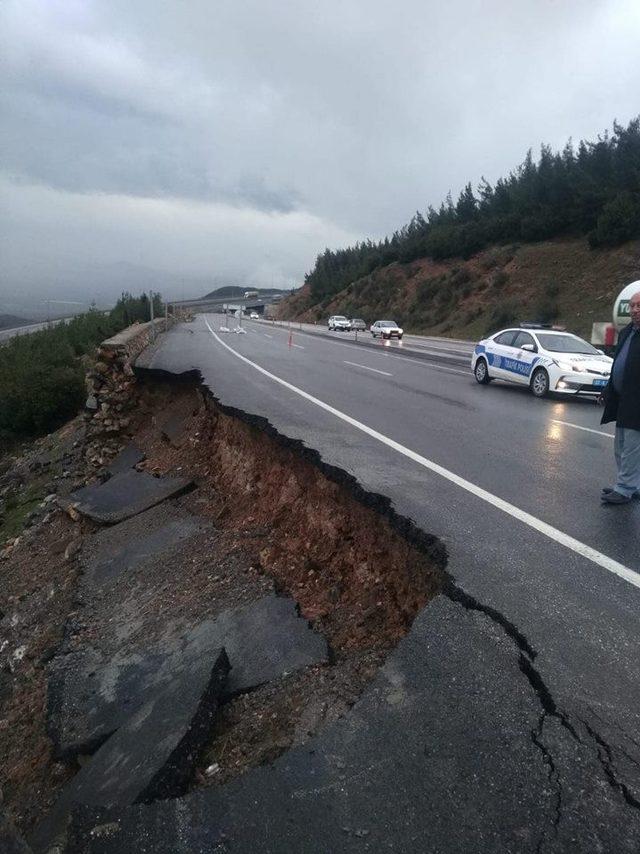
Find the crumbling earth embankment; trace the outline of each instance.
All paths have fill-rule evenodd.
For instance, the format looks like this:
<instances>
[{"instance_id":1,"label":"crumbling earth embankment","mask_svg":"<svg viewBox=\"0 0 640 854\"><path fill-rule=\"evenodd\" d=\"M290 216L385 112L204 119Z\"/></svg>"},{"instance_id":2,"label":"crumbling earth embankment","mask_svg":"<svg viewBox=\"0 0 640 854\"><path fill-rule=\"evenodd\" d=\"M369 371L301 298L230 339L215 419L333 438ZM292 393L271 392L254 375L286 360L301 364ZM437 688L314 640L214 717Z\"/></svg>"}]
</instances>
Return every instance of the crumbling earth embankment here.
<instances>
[{"instance_id":1,"label":"crumbling earth embankment","mask_svg":"<svg viewBox=\"0 0 640 854\"><path fill-rule=\"evenodd\" d=\"M256 526L270 532L260 539L255 564L297 601L303 614L321 629L336 650L353 647L389 647L405 634L416 614L440 588L446 553L441 543L395 513L387 498L365 492L351 475L323 463L318 454L298 442L279 436L266 420L223 408L197 385L197 375L183 376L180 383L157 372L142 372L141 406L162 414L168 424L182 423L181 438L167 439L166 429L157 439L143 429L137 438L147 449L146 469L164 473L188 471L199 483L199 492L209 496L208 510L225 529L240 533Z\"/></svg>"}]
</instances>

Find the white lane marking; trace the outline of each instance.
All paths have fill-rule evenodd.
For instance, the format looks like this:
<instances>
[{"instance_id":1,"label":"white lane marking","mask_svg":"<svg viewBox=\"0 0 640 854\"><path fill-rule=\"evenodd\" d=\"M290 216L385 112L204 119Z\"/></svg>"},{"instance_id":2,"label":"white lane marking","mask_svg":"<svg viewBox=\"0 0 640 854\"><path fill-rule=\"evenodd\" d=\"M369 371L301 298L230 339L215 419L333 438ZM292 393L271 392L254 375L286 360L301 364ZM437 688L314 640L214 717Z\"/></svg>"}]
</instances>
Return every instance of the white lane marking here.
<instances>
[{"instance_id":1,"label":"white lane marking","mask_svg":"<svg viewBox=\"0 0 640 854\"><path fill-rule=\"evenodd\" d=\"M305 347L303 346L292 342L291 346L300 349L305 349Z\"/></svg>"},{"instance_id":2,"label":"white lane marking","mask_svg":"<svg viewBox=\"0 0 640 854\"><path fill-rule=\"evenodd\" d=\"M440 350L430 349L422 345L411 345L413 346L417 346L427 354L430 355L436 355L440 358L452 360L460 362L461 358L460 356L451 355L451 354ZM467 355L471 358L471 352Z\"/></svg>"},{"instance_id":3,"label":"white lane marking","mask_svg":"<svg viewBox=\"0 0 640 854\"><path fill-rule=\"evenodd\" d=\"M205 322L215 340L235 356L265 376L382 443L427 469L439 475L491 505L586 559L596 564L640 589L640 574L606 555L570 536L438 464L413 451L390 438L268 371L236 351L222 340L211 328L205 317Z\"/></svg>"},{"instance_id":4,"label":"white lane marking","mask_svg":"<svg viewBox=\"0 0 640 854\"><path fill-rule=\"evenodd\" d=\"M448 357L449 358L459 358L462 356L471 358L473 351L472 349L466 350L457 349L452 347L446 348L422 343L415 341L410 341L411 346L419 348L428 352ZM460 354L456 356L452 355L447 355L453 353Z\"/></svg>"},{"instance_id":5,"label":"white lane marking","mask_svg":"<svg viewBox=\"0 0 640 854\"><path fill-rule=\"evenodd\" d=\"M592 433L609 438L610 439L615 439L614 435L607 432L591 428L585 427L569 422L563 421L559 419L550 419L555 423L561 424L572 427L576 429L581 430Z\"/></svg>"},{"instance_id":6,"label":"white lane marking","mask_svg":"<svg viewBox=\"0 0 640 854\"><path fill-rule=\"evenodd\" d=\"M420 360L409 358L411 357L400 356L393 354L391 358L409 362L425 367L461 374L468 377L472 376L470 369L467 371L451 368L447 366L430 363L425 363Z\"/></svg>"},{"instance_id":7,"label":"white lane marking","mask_svg":"<svg viewBox=\"0 0 640 854\"><path fill-rule=\"evenodd\" d=\"M409 362L419 366L461 374L468 377L472 376L471 370L461 370L442 365L437 364L395 354L399 351L395 349L383 350L381 345L380 349L368 348L364 351L371 354ZM340 346L348 348L352 350L356 346L355 342L352 344L336 341L332 341L332 346Z\"/></svg>"},{"instance_id":8,"label":"white lane marking","mask_svg":"<svg viewBox=\"0 0 640 854\"><path fill-rule=\"evenodd\" d=\"M273 337L272 335L265 333L264 332L265 337L272 339Z\"/></svg>"},{"instance_id":9,"label":"white lane marking","mask_svg":"<svg viewBox=\"0 0 640 854\"><path fill-rule=\"evenodd\" d=\"M387 349L384 345L379 345L379 349L366 347L366 351L379 356L391 354L393 358L410 362L414 364L460 374L466 376L471 376L471 370L462 370L443 365L424 361L396 354L403 352L397 348L391 348ZM340 346L352 349L360 343L354 340L350 343L333 339L331 346ZM320 335L315 338L320 341L325 340ZM281 328L286 332L286 327L275 327ZM306 334L314 334L310 332Z\"/></svg>"},{"instance_id":10,"label":"white lane marking","mask_svg":"<svg viewBox=\"0 0 640 854\"><path fill-rule=\"evenodd\" d=\"M380 374L391 377L394 374L357 363L352 362L347 360L343 360L345 364L354 366Z\"/></svg>"}]
</instances>

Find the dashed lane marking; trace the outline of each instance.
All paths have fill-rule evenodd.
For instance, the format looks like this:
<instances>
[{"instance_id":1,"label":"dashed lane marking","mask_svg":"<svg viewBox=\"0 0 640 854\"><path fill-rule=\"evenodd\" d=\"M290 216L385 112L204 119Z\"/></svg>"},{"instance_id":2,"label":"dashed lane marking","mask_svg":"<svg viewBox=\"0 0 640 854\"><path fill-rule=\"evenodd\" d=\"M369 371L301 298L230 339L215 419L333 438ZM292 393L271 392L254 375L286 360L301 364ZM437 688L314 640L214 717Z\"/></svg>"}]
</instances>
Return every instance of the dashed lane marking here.
<instances>
[{"instance_id":1,"label":"dashed lane marking","mask_svg":"<svg viewBox=\"0 0 640 854\"><path fill-rule=\"evenodd\" d=\"M412 363L418 366L460 374L468 377L472 376L471 370L462 370L417 359L401 355L397 355L397 349L382 349L381 345L380 348L367 348L363 351L361 348L359 352L364 352L379 356L388 356L391 358ZM330 346L341 346L352 350L359 345L355 342L349 343L333 340ZM317 336L315 340L322 341L328 340ZM306 333L312 336L313 333ZM282 329L286 332L286 327Z\"/></svg>"},{"instance_id":2,"label":"dashed lane marking","mask_svg":"<svg viewBox=\"0 0 640 854\"><path fill-rule=\"evenodd\" d=\"M391 351L391 358L409 362L420 366L459 374L471 378L472 374L470 370L462 370L448 367L448 366L430 363L404 356L396 355L395 351Z\"/></svg>"},{"instance_id":3,"label":"dashed lane marking","mask_svg":"<svg viewBox=\"0 0 640 854\"><path fill-rule=\"evenodd\" d=\"M268 371L235 350L221 339L211 328L205 317L205 322L215 340L237 358L263 375L380 442L426 469L431 471L519 521L575 553L626 581L635 587L640 588L640 574L601 552L561 531L460 476L410 449L292 384Z\"/></svg>"},{"instance_id":4,"label":"dashed lane marking","mask_svg":"<svg viewBox=\"0 0 640 854\"><path fill-rule=\"evenodd\" d=\"M442 348L439 348L415 342L411 342L411 346L416 347L431 355L438 355L438 357L444 358L452 360L460 361L461 357L464 358L468 357L470 361L473 351L453 351L453 348L446 351ZM454 352L459 355L453 355Z\"/></svg>"},{"instance_id":5,"label":"dashed lane marking","mask_svg":"<svg viewBox=\"0 0 640 854\"><path fill-rule=\"evenodd\" d=\"M376 348L365 346L364 352L380 355L389 355L399 359L423 366L447 371L460 374L467 376L471 376L471 371L453 368L435 363L400 355L403 351L397 347L388 347L384 344L379 344ZM338 341L333 338L330 339L325 336L317 334L304 328L293 331L300 332L321 343L330 341L332 346L341 346L351 349L358 348L363 352L360 342L354 339L347 341ZM275 329L279 329L285 332L289 331L286 326L276 326ZM428 355L441 356L440 352L431 351ZM458 362L460 362L460 357L455 357ZM469 359L470 361L471 353L467 353Z\"/></svg>"},{"instance_id":6,"label":"dashed lane marking","mask_svg":"<svg viewBox=\"0 0 640 854\"><path fill-rule=\"evenodd\" d=\"M352 362L347 360L343 360L344 364L350 365L374 372L380 374L391 377L394 374L384 371L380 370L367 366L357 363Z\"/></svg>"}]
</instances>

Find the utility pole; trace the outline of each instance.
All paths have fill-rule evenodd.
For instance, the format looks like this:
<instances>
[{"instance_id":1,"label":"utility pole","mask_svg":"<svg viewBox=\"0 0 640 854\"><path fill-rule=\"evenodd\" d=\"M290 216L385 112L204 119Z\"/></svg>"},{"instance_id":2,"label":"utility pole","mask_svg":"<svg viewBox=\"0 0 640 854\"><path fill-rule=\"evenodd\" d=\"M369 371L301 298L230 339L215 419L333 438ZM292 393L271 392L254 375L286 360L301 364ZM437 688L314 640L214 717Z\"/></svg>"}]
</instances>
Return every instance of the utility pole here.
<instances>
[{"instance_id":1,"label":"utility pole","mask_svg":"<svg viewBox=\"0 0 640 854\"><path fill-rule=\"evenodd\" d=\"M155 343L155 335L154 312L153 297L153 293L150 289L149 295L150 301L150 315L152 334L152 339Z\"/></svg>"}]
</instances>

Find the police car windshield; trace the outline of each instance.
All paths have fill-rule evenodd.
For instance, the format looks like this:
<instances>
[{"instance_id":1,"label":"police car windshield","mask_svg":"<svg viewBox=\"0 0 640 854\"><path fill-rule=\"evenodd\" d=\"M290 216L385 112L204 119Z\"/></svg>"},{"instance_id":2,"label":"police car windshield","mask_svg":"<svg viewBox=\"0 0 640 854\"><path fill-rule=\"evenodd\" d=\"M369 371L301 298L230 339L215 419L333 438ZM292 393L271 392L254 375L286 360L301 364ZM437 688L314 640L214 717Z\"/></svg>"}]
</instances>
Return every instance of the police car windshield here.
<instances>
[{"instance_id":1,"label":"police car windshield","mask_svg":"<svg viewBox=\"0 0 640 854\"><path fill-rule=\"evenodd\" d=\"M580 354L599 355L598 350L584 340L572 335L553 335L538 332L537 336L542 347L548 351L560 353L573 353Z\"/></svg>"}]
</instances>

